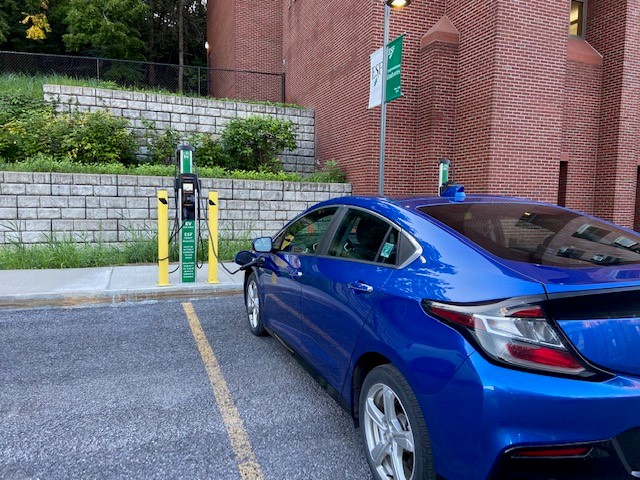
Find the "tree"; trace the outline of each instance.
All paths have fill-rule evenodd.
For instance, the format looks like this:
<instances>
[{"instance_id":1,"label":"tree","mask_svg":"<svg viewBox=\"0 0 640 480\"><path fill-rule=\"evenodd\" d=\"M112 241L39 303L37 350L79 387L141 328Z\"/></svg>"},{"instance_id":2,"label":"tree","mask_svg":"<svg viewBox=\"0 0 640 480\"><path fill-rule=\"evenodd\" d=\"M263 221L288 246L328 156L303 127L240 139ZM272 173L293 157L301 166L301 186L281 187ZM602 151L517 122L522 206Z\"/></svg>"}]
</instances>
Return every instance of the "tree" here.
<instances>
[{"instance_id":1,"label":"tree","mask_svg":"<svg viewBox=\"0 0 640 480\"><path fill-rule=\"evenodd\" d=\"M148 7L143 0L70 0L69 7L65 21L68 26L68 33L63 36L64 41L68 49L72 51L90 51L109 58L137 60L144 60L147 46L140 29L148 20Z\"/></svg>"},{"instance_id":2,"label":"tree","mask_svg":"<svg viewBox=\"0 0 640 480\"><path fill-rule=\"evenodd\" d=\"M25 17L21 20L21 24L29 26L26 32L26 38L32 40L44 40L51 29L46 12L48 8L48 2L45 0L41 0L37 6L39 11L22 12Z\"/></svg>"}]
</instances>

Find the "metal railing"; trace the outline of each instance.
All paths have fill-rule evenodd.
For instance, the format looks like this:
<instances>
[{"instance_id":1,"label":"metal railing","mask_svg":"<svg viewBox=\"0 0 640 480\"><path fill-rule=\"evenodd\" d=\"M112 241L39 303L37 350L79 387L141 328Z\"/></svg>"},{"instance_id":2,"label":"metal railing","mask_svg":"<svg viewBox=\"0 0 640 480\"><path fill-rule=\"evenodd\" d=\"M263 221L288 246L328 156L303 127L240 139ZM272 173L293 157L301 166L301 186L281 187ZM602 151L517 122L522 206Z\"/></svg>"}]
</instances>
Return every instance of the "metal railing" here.
<instances>
[{"instance_id":1,"label":"metal railing","mask_svg":"<svg viewBox=\"0 0 640 480\"><path fill-rule=\"evenodd\" d=\"M57 55L4 51L0 51L0 73L20 73L30 75L63 75L71 77L111 81L121 86L130 88L155 89L194 95L279 102L284 102L284 74L253 71L223 69L136 61L80 56ZM180 75L182 74L182 92L180 92Z\"/></svg>"}]
</instances>

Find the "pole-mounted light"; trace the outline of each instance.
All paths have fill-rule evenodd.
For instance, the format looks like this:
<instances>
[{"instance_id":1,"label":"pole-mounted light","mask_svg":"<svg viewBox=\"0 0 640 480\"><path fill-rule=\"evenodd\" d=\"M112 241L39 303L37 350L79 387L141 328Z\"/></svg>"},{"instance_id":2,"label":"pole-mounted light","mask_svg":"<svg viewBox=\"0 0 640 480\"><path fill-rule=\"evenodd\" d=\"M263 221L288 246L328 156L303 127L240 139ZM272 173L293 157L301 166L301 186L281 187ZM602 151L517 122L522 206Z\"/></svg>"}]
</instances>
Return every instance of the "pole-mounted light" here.
<instances>
[{"instance_id":1,"label":"pole-mounted light","mask_svg":"<svg viewBox=\"0 0 640 480\"><path fill-rule=\"evenodd\" d=\"M386 0L386 4L393 8L397 9L401 9L410 5L411 1L412 0Z\"/></svg>"},{"instance_id":2,"label":"pole-mounted light","mask_svg":"<svg viewBox=\"0 0 640 480\"><path fill-rule=\"evenodd\" d=\"M379 169L378 195L384 196L384 165L385 157L386 135L386 79L388 56L388 50L387 45L389 41L389 34L390 12L391 8L398 10L407 7L411 2L411 0L385 0L385 7L383 41L383 52L382 75L381 90L382 90L380 138Z\"/></svg>"}]
</instances>

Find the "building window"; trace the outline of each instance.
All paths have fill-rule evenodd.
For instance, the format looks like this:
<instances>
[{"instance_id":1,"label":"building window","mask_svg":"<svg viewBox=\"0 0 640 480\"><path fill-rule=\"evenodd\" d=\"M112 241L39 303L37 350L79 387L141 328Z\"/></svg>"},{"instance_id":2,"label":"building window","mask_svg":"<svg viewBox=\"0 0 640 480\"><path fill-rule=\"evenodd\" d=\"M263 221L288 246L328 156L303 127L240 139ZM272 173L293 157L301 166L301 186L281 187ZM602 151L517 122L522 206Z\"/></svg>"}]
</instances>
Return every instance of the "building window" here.
<instances>
[{"instance_id":1,"label":"building window","mask_svg":"<svg viewBox=\"0 0 640 480\"><path fill-rule=\"evenodd\" d=\"M569 31L569 35L584 37L586 20L586 0L572 0L571 3L570 18Z\"/></svg>"},{"instance_id":2,"label":"building window","mask_svg":"<svg viewBox=\"0 0 640 480\"><path fill-rule=\"evenodd\" d=\"M559 174L558 189L558 196L557 203L559 206L566 207L567 193L568 169L568 161L561 161L560 164Z\"/></svg>"}]
</instances>

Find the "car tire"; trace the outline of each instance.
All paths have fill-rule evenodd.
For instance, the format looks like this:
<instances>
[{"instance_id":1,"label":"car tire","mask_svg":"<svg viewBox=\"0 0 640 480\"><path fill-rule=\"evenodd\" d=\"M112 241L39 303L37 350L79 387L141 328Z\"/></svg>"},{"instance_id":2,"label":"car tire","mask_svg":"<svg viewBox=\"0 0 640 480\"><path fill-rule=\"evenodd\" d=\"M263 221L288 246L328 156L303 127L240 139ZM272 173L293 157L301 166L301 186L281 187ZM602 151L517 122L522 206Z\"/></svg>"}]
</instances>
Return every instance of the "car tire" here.
<instances>
[{"instance_id":1,"label":"car tire","mask_svg":"<svg viewBox=\"0 0 640 480\"><path fill-rule=\"evenodd\" d=\"M360 428L365 454L375 480L411 480L436 480L430 441L424 418L415 395L404 376L394 366L387 364L375 368L369 372L362 385L359 402Z\"/></svg>"},{"instance_id":2,"label":"car tire","mask_svg":"<svg viewBox=\"0 0 640 480\"><path fill-rule=\"evenodd\" d=\"M257 275L254 271L249 276L245 284L244 296L248 322L251 333L257 336L263 336L267 334L263 322L263 311Z\"/></svg>"}]
</instances>

